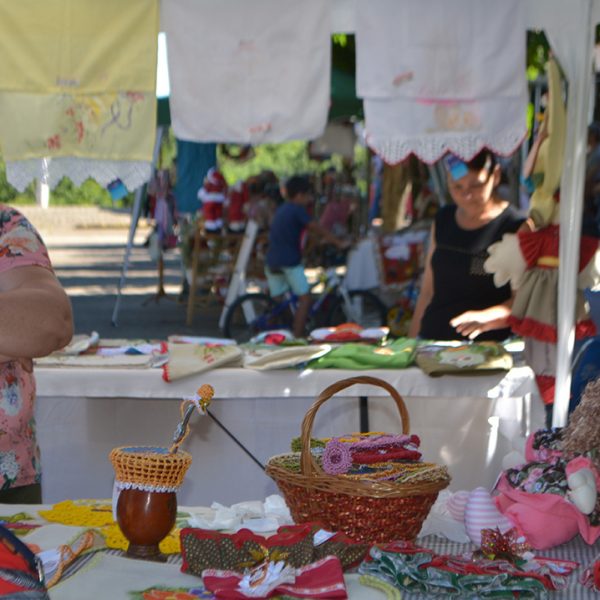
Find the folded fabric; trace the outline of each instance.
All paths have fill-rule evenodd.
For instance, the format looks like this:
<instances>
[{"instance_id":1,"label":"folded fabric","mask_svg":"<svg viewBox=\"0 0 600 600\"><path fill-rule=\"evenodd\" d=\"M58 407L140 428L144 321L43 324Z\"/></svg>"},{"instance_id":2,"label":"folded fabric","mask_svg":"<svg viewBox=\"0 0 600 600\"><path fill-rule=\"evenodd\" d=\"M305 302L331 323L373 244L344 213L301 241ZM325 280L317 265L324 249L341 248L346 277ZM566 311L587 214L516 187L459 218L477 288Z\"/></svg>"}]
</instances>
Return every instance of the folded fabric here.
<instances>
[{"instance_id":1,"label":"folded fabric","mask_svg":"<svg viewBox=\"0 0 600 600\"><path fill-rule=\"evenodd\" d=\"M415 362L425 373L431 376L469 374L488 374L492 372L509 371L513 365L512 357L502 345L494 342L481 342L451 346L444 344L437 344L433 343L420 345L417 349Z\"/></svg>"},{"instance_id":2,"label":"folded fabric","mask_svg":"<svg viewBox=\"0 0 600 600\"><path fill-rule=\"evenodd\" d=\"M160 353L162 344L158 343L156 344L148 343L144 343L137 345L127 345L116 347L102 347L98 348L97 353L98 356L107 356L130 355L144 355Z\"/></svg>"},{"instance_id":3,"label":"folded fabric","mask_svg":"<svg viewBox=\"0 0 600 600\"><path fill-rule=\"evenodd\" d=\"M391 344L381 347L377 347L363 344L349 343L335 348L322 357L309 363L310 368L334 368L363 370L377 368L389 369L406 368L413 364L416 347L416 340L407 338L400 338Z\"/></svg>"},{"instance_id":4,"label":"folded fabric","mask_svg":"<svg viewBox=\"0 0 600 600\"><path fill-rule=\"evenodd\" d=\"M201 336L172 335L168 337L168 342L173 343L187 343L207 345L235 345L236 341L232 339L228 338L211 337Z\"/></svg>"},{"instance_id":5,"label":"folded fabric","mask_svg":"<svg viewBox=\"0 0 600 600\"><path fill-rule=\"evenodd\" d=\"M283 347L270 345L254 346L248 346L244 348L244 367L257 370L264 370L293 367L323 356L330 352L332 347L326 344L320 345L294 346Z\"/></svg>"},{"instance_id":6,"label":"folded fabric","mask_svg":"<svg viewBox=\"0 0 600 600\"><path fill-rule=\"evenodd\" d=\"M261 344L278 345L292 342L296 345L302 345L306 343L304 340L300 339L297 340L291 331L287 329L275 329L273 330L269 330L262 332L251 338L250 343L255 344Z\"/></svg>"},{"instance_id":7,"label":"folded fabric","mask_svg":"<svg viewBox=\"0 0 600 600\"><path fill-rule=\"evenodd\" d=\"M250 144L283 142L294 139L315 139L325 130L330 101L331 25L331 3L326 0L306 0L301 3L290 0L230 0L226 2L198 2L194 0L171 0L162 4L161 23L167 33L169 71L171 83L170 103L173 129L177 138L200 142L220 142Z\"/></svg>"},{"instance_id":8,"label":"folded fabric","mask_svg":"<svg viewBox=\"0 0 600 600\"><path fill-rule=\"evenodd\" d=\"M182 529L180 535L183 562L182 571L200 576L205 569L218 569L241 573L260 564L266 560L276 561L284 558L287 564L295 568L299 568L332 555L336 556L342 569L348 569L364 558L369 548L369 544L357 543L342 533L328 534L322 542L319 535L322 531L316 523L281 526L275 534L267 537L254 533L247 529L242 529L232 535L203 529L189 528Z\"/></svg>"},{"instance_id":9,"label":"folded fabric","mask_svg":"<svg viewBox=\"0 0 600 600\"><path fill-rule=\"evenodd\" d=\"M210 569L205 570L202 574L203 581L206 589L214 593L217 598L221 599L268 598L276 596L289 596L299 598L326 599L347 598L347 594L342 570L338 559L333 556L329 556L317 562L298 569L291 568L282 561L267 563L249 574L245 575L230 571L221 571Z\"/></svg>"},{"instance_id":10,"label":"folded fabric","mask_svg":"<svg viewBox=\"0 0 600 600\"><path fill-rule=\"evenodd\" d=\"M224 506L216 502L211 505L210 510L199 514L193 514L188 520L188 527L207 530L222 530L237 531L241 529L248 529L256 533L274 531L283 525L288 525L293 523L289 509L280 495L272 495L267 497L264 503L256 502L244 502L235 504L230 507Z\"/></svg>"},{"instance_id":11,"label":"folded fabric","mask_svg":"<svg viewBox=\"0 0 600 600\"><path fill-rule=\"evenodd\" d=\"M185 344L167 343L169 360L163 367L163 379L167 382L171 382L193 374L198 374L214 368L235 362L242 356L242 349L235 345L216 346L210 346L194 344Z\"/></svg>"},{"instance_id":12,"label":"folded fabric","mask_svg":"<svg viewBox=\"0 0 600 600\"><path fill-rule=\"evenodd\" d=\"M157 355L136 355L122 354L110 356L94 355L54 355L52 354L46 357L36 358L34 362L36 366L51 367L82 367L86 368L97 367L137 368L150 367L154 366L157 359Z\"/></svg>"},{"instance_id":13,"label":"folded fabric","mask_svg":"<svg viewBox=\"0 0 600 600\"><path fill-rule=\"evenodd\" d=\"M61 353L71 355L77 355L87 351L89 348L98 344L100 338L98 332L94 331L89 335L85 334L80 334L74 335L68 345L62 348Z\"/></svg>"},{"instance_id":14,"label":"folded fabric","mask_svg":"<svg viewBox=\"0 0 600 600\"><path fill-rule=\"evenodd\" d=\"M364 328L353 323L348 323L337 326L317 328L311 331L310 338L314 341L318 341L334 343L347 342L362 342L379 343L385 340L389 332L389 327L376 327Z\"/></svg>"},{"instance_id":15,"label":"folded fabric","mask_svg":"<svg viewBox=\"0 0 600 600\"><path fill-rule=\"evenodd\" d=\"M446 555L437 555L433 551L415 546L409 543L398 542L382 548L373 547L370 552L370 560L360 564L359 573L379 578L406 592L423 594L430 598L445 595L463 598L486 598L503 597L536 598L545 597L547 590L564 589L567 584L567 576L577 565L572 563L557 565L539 559L535 565L522 564L518 566L506 560L492 560L484 558Z\"/></svg>"}]
</instances>

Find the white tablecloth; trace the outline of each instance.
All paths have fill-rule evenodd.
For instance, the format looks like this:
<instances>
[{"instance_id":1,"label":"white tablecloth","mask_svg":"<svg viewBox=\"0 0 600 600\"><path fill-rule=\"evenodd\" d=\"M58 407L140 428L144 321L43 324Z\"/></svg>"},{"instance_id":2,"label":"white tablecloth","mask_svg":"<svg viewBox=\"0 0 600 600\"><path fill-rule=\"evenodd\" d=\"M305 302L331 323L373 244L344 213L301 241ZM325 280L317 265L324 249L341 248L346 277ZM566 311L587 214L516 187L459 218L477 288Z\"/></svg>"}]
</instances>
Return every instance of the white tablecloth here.
<instances>
[{"instance_id":1,"label":"white tablecloth","mask_svg":"<svg viewBox=\"0 0 600 600\"><path fill-rule=\"evenodd\" d=\"M537 397L533 373L528 367L518 367L505 374L430 378L417 368L363 372L340 370L286 370L259 372L243 369L217 369L172 383L165 383L157 369L36 368L38 396L36 413L38 438L42 453L44 502L54 502L64 498L110 497L114 473L107 457L113 447L125 445L168 445L180 416L177 400L194 393L201 383L211 383L216 393L211 412L263 463L272 455L289 451L290 440L299 434L303 416L321 390L341 379L365 373L391 382L404 398L411 418L411 432L421 436L424 459L447 464L453 478L452 489L471 489L480 485L491 487L499 473L502 457L521 442L530 429L543 426L543 409ZM275 485L261 470L209 417L192 416L192 432L183 446L194 458L179 497L182 504L205 505L215 500L228 505L246 498L262 498L276 491ZM362 385L349 389L325 404L317 415L313 433L317 436L336 435L359 430L358 396L369 396L370 430L400 431L397 409L382 388Z\"/></svg>"}]
</instances>

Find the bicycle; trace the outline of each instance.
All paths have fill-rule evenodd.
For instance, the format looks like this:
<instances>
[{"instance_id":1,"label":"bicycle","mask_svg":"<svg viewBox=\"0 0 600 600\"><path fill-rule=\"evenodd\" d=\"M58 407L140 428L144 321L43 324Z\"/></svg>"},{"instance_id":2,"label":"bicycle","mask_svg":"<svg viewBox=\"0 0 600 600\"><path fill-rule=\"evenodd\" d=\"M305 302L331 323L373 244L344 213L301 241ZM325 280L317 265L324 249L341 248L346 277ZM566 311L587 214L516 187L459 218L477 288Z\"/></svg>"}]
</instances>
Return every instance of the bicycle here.
<instances>
[{"instance_id":1,"label":"bicycle","mask_svg":"<svg viewBox=\"0 0 600 600\"><path fill-rule=\"evenodd\" d=\"M348 290L344 287L343 280L337 273L335 268L329 268L322 273L318 281L311 286L311 293L322 283L323 289L312 304L307 319L307 329L323 326L335 326L345 322L353 322L363 327L379 327L387 324L387 307L375 294L366 290ZM298 296L288 291L279 303L266 293L247 293L237 298L226 311L223 330L226 337L234 339L240 343L248 341L253 337L262 332L275 329L291 329L293 318L298 302Z\"/></svg>"}]
</instances>

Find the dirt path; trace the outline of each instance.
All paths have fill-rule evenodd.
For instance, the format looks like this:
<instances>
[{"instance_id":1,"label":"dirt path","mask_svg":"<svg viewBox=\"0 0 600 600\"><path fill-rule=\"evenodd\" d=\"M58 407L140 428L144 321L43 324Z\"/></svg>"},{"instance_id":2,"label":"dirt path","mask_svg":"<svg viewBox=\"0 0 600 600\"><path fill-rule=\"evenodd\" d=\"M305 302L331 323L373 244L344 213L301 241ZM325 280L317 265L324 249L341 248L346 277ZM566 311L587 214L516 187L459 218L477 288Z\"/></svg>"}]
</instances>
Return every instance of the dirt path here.
<instances>
[{"instance_id":1,"label":"dirt path","mask_svg":"<svg viewBox=\"0 0 600 600\"><path fill-rule=\"evenodd\" d=\"M89 207L51 207L45 210L33 206L18 207L39 231L46 243L57 275L70 296L73 306L76 331L83 334L96 330L104 337L164 339L170 334L207 335L220 336L217 324L221 309L219 305L197 310L193 326L185 326L186 305L175 301L180 291L182 278L177 250L165 255L165 289L172 299L162 298L157 302L153 299L158 287L157 265L150 259L148 251L142 245L151 229L144 221L140 222L136 235L128 275L121 299L117 328L112 325L112 318L130 224L129 213Z\"/></svg>"}]
</instances>

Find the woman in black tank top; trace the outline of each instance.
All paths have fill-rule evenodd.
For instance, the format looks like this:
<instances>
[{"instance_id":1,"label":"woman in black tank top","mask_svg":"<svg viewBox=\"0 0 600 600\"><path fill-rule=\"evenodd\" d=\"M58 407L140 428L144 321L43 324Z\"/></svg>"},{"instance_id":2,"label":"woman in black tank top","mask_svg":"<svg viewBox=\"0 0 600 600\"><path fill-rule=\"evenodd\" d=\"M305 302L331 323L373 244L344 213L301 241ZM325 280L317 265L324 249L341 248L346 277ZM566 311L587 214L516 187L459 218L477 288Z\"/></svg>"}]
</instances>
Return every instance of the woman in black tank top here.
<instances>
[{"instance_id":1,"label":"woman in black tank top","mask_svg":"<svg viewBox=\"0 0 600 600\"><path fill-rule=\"evenodd\" d=\"M503 340L511 334L507 324L512 298L509 284L498 289L493 282L493 276L484 271L483 264L487 257L487 248L502 238L503 234L516 232L525 219L505 201L496 197L495 190L500 178L500 169L491 153L484 150L466 164L452 156L445 160L450 194L456 204L439 209L432 229L421 289L409 333L413 337L441 340L466 339L489 340Z\"/></svg>"}]
</instances>

